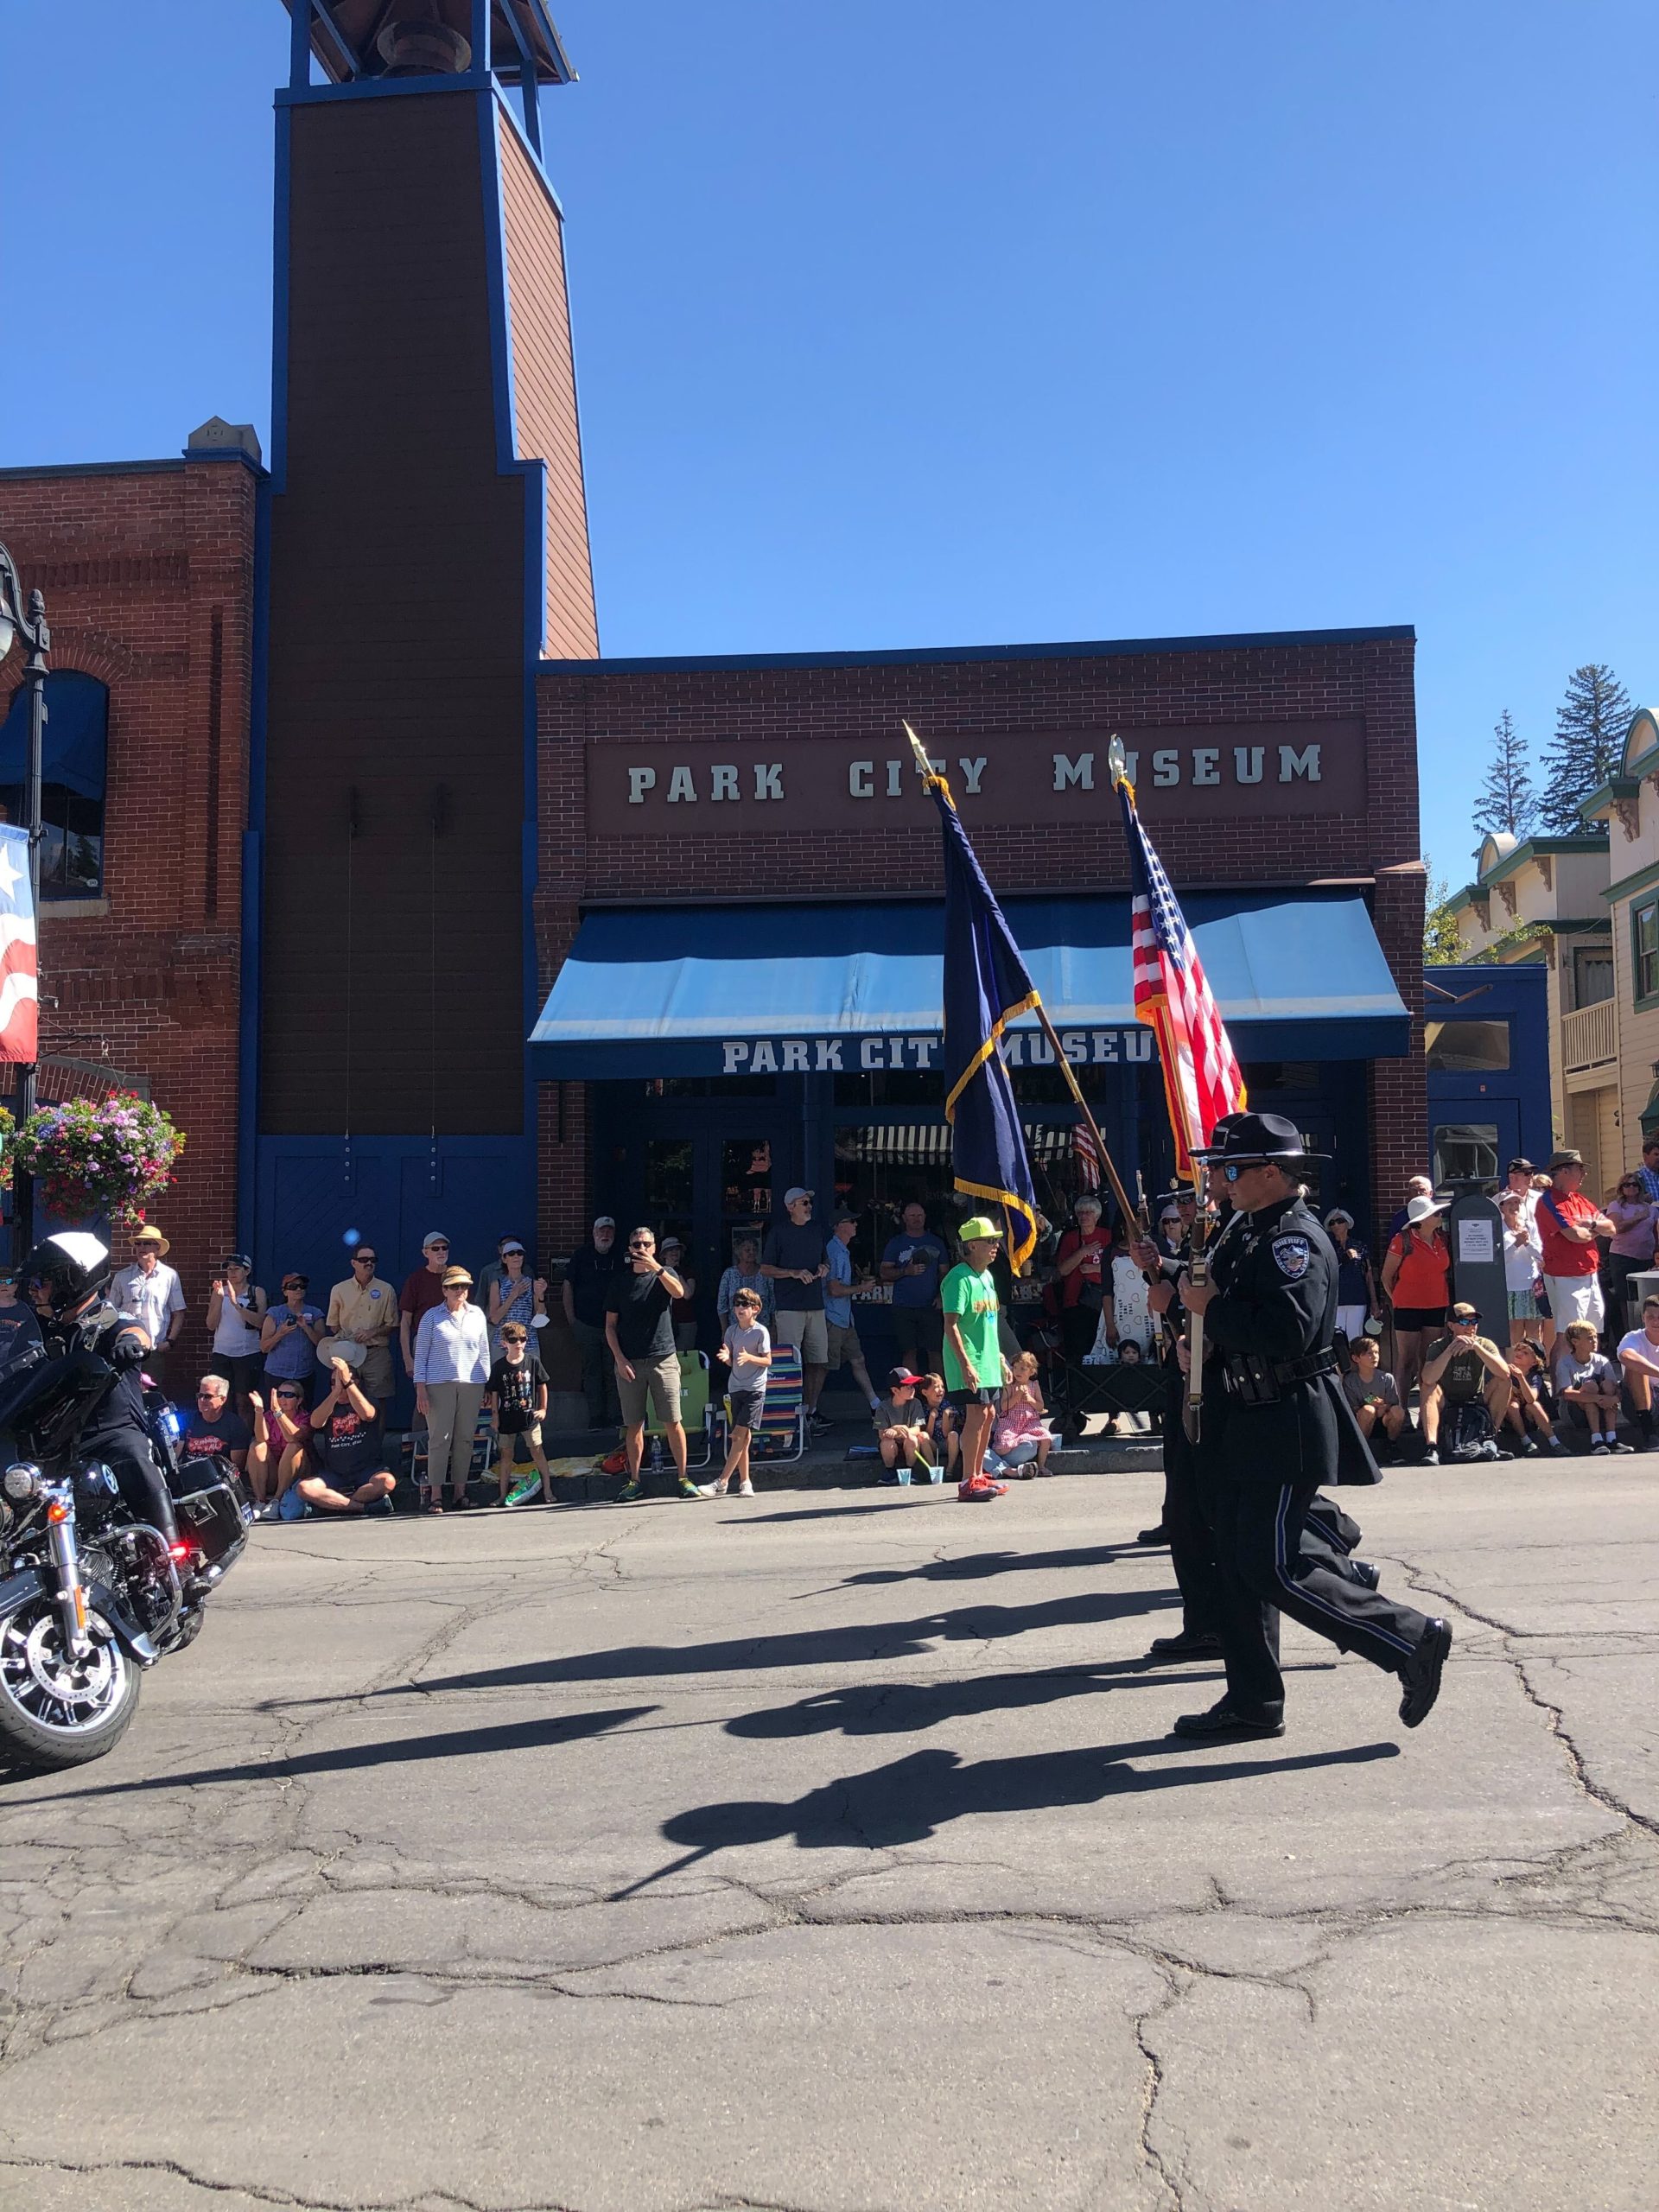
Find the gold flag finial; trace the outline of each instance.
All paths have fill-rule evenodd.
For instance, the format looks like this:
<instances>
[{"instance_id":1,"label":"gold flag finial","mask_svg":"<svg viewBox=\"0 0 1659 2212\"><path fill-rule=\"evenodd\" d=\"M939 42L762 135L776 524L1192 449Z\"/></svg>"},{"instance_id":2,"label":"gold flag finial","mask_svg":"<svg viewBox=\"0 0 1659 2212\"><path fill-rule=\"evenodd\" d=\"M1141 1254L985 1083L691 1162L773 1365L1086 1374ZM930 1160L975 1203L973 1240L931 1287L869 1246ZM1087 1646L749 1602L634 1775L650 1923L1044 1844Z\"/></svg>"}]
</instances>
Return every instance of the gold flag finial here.
<instances>
[{"instance_id":1,"label":"gold flag finial","mask_svg":"<svg viewBox=\"0 0 1659 2212\"><path fill-rule=\"evenodd\" d=\"M925 789L941 791L947 800L950 800L950 787L945 779L935 766L920 739L907 721L901 721L901 726L905 730L914 753L918 767L923 778Z\"/></svg>"},{"instance_id":2,"label":"gold flag finial","mask_svg":"<svg viewBox=\"0 0 1659 2212\"><path fill-rule=\"evenodd\" d=\"M1134 805L1135 798L1135 788L1128 777L1126 753L1120 736L1114 733L1109 741L1107 756L1109 774L1114 790L1121 788L1128 791L1130 805Z\"/></svg>"}]
</instances>

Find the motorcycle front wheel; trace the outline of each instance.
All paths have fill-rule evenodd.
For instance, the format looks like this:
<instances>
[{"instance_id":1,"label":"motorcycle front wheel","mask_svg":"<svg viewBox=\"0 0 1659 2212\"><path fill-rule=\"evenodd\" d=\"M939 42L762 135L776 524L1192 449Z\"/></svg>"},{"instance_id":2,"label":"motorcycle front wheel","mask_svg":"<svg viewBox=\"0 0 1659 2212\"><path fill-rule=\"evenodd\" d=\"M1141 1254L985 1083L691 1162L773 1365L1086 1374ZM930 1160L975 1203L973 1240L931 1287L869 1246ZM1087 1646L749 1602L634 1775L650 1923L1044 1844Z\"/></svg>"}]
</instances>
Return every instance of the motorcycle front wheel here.
<instances>
[{"instance_id":1,"label":"motorcycle front wheel","mask_svg":"<svg viewBox=\"0 0 1659 2212\"><path fill-rule=\"evenodd\" d=\"M92 1650L81 1658L66 1646L55 1606L43 1593L29 1599L0 1619L0 1763L41 1771L72 1768L105 1755L124 1736L136 1708L140 1686L138 1672L99 1615L91 1616Z\"/></svg>"}]
</instances>

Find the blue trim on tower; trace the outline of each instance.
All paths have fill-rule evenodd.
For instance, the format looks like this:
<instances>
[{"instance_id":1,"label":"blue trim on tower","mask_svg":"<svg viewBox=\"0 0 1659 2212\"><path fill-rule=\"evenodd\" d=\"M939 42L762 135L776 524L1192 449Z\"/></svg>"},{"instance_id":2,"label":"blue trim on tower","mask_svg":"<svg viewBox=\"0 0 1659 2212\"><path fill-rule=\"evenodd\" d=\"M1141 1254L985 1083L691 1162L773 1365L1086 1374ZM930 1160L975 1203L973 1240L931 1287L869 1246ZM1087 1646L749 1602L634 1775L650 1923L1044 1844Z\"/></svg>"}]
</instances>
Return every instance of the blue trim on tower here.
<instances>
[{"instance_id":1,"label":"blue trim on tower","mask_svg":"<svg viewBox=\"0 0 1659 2212\"><path fill-rule=\"evenodd\" d=\"M291 118L279 92L275 120L275 158L273 210L273 282L270 480L278 493L286 489L289 378L288 367L288 333L289 301L291 146Z\"/></svg>"},{"instance_id":2,"label":"blue trim on tower","mask_svg":"<svg viewBox=\"0 0 1659 2212\"><path fill-rule=\"evenodd\" d=\"M463 75L434 75L407 78L372 79L278 89L275 98L279 107L396 97L429 97L455 93L476 93L479 88L477 77L470 72Z\"/></svg>"}]
</instances>

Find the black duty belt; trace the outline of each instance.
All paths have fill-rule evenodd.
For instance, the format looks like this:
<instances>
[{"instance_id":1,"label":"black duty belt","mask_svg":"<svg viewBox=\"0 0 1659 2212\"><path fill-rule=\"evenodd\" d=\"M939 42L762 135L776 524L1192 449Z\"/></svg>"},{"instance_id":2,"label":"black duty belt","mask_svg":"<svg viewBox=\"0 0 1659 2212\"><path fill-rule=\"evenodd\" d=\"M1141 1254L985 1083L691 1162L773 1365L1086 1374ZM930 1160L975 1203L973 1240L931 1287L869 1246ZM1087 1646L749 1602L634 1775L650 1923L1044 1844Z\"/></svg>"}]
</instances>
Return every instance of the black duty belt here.
<instances>
[{"instance_id":1,"label":"black duty belt","mask_svg":"<svg viewBox=\"0 0 1659 2212\"><path fill-rule=\"evenodd\" d=\"M1229 1395L1249 1405L1277 1403L1287 1389L1338 1371L1338 1357L1334 1349L1326 1346L1288 1361L1274 1361L1261 1354L1230 1354L1224 1362L1224 1385Z\"/></svg>"}]
</instances>

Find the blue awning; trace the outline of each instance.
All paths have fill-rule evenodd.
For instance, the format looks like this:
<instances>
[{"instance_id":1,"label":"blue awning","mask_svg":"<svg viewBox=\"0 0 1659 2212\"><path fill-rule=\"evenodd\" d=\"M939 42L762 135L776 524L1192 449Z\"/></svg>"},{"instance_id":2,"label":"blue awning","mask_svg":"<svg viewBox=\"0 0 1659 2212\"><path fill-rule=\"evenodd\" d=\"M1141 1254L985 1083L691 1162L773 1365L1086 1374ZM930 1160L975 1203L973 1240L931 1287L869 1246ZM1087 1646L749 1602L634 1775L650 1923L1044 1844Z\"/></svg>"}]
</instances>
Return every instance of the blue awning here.
<instances>
[{"instance_id":1,"label":"blue awning","mask_svg":"<svg viewBox=\"0 0 1659 2212\"><path fill-rule=\"evenodd\" d=\"M943 906L922 900L715 907L660 906L592 912L583 921L531 1038L533 1072L546 1078L931 1067L939 1033ZM1401 1057L1408 1050L1409 1020L1361 897L1308 892L1193 894L1184 902L1209 979L1242 1058ZM1128 897L1010 899L1005 909L1069 1058L1092 1065L1148 1058L1151 1033L1134 1020ZM1014 1057L1044 1062L1050 1050L1041 1036L1015 1042Z\"/></svg>"}]
</instances>

